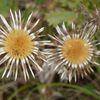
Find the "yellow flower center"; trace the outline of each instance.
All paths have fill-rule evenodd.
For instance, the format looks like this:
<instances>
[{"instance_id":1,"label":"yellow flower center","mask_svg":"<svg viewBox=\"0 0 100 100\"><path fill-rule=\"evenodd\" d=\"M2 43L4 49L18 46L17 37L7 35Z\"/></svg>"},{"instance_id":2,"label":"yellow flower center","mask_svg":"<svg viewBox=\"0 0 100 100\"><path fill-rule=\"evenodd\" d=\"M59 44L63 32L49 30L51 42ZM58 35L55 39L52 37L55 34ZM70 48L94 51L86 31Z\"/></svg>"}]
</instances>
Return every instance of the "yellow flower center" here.
<instances>
[{"instance_id":1,"label":"yellow flower center","mask_svg":"<svg viewBox=\"0 0 100 100\"><path fill-rule=\"evenodd\" d=\"M7 38L5 39L4 46L5 51L13 57L18 58L22 58L28 56L32 51L33 46L34 48L34 42L33 44L32 39L30 35L28 34L26 34L28 33L21 30L16 30L7 34Z\"/></svg>"},{"instance_id":2,"label":"yellow flower center","mask_svg":"<svg viewBox=\"0 0 100 100\"><path fill-rule=\"evenodd\" d=\"M63 45L62 47L62 51L63 55L66 59L67 60L71 62L73 64L79 64L83 63L86 59L88 56L89 58L89 44L85 41L81 39L68 39L70 40L66 40Z\"/></svg>"}]
</instances>

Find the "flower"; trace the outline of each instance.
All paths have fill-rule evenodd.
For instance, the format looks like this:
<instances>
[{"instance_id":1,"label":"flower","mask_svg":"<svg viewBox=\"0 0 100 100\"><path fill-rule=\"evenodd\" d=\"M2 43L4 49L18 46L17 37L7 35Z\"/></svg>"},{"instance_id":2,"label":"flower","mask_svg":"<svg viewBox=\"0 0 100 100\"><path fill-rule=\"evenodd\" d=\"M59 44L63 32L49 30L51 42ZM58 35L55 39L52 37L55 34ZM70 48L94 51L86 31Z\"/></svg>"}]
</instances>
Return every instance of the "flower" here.
<instances>
[{"instance_id":1,"label":"flower","mask_svg":"<svg viewBox=\"0 0 100 100\"><path fill-rule=\"evenodd\" d=\"M37 40L40 35L38 34L44 30L44 27L43 27L37 31L36 32L32 32L32 29L38 24L39 20L36 21L34 25L30 28L29 27L31 21L32 13L29 16L27 20L25 25L22 24L21 13L19 9L19 11L14 13L10 10L11 18L11 26L1 14L0 17L4 25L3 27L3 24L0 28L0 65L4 63L6 63L6 67L3 73L2 78L5 76L8 78L9 76L13 74L16 80L18 76L18 72L21 70L23 70L23 74L25 79L26 80L30 78L29 73L30 72L34 78L35 76L33 72L33 68L35 70L42 71L42 68L41 68L36 60L36 57L40 58L44 60L42 52L41 52L39 47L42 43L39 42L43 42Z\"/></svg>"},{"instance_id":2,"label":"flower","mask_svg":"<svg viewBox=\"0 0 100 100\"><path fill-rule=\"evenodd\" d=\"M55 36L50 35L48 36L54 40L52 43L52 45L55 47L48 51L50 52L48 56L48 62L50 66L53 62L55 65L52 71L57 71L60 75L61 73L61 79L66 79L70 82L74 77L75 81L80 77L84 78L85 75L86 77L89 73L93 72L93 65L98 65L100 64L96 62L95 59L96 58L100 56L100 51L98 50L97 50L96 46L100 44L100 43L97 43L97 41L93 39L94 35L96 31L96 27L98 27L92 23L87 23L84 28L77 29L73 23L72 26L72 30L70 33L66 28L64 23L63 22L61 29L58 25L56 28L57 31L59 35L58 36L54 35Z\"/></svg>"}]
</instances>

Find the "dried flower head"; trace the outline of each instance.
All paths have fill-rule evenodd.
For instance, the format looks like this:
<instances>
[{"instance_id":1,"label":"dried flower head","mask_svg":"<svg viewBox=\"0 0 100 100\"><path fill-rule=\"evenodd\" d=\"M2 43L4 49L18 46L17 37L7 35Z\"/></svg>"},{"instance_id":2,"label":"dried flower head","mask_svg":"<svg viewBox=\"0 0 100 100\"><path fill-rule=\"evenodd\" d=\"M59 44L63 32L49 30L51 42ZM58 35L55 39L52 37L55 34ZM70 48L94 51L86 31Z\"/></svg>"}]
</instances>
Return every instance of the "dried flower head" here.
<instances>
[{"instance_id":1,"label":"dried flower head","mask_svg":"<svg viewBox=\"0 0 100 100\"><path fill-rule=\"evenodd\" d=\"M10 11L11 17L11 26L1 14L0 17L4 25L0 27L0 65L4 63L6 63L6 67L2 76L2 79L5 75L7 78L13 74L15 78L16 81L18 74L18 72L21 70L23 70L23 74L25 79L26 80L30 78L29 73L29 72L31 73L33 77L35 77L33 71L33 69L40 71L42 71L42 69L39 65L35 58L37 56L42 59L43 55L39 48L39 45L42 44L37 39L40 35L38 34L44 30L44 28L42 28L35 32L32 32L32 29L38 24L39 20L37 20L35 24L30 28L29 27L32 15L32 12L29 16L25 25L22 24L21 14L20 9L18 12L12 13L11 9Z\"/></svg>"},{"instance_id":2,"label":"dried flower head","mask_svg":"<svg viewBox=\"0 0 100 100\"><path fill-rule=\"evenodd\" d=\"M93 41L94 34L96 30L96 25L93 25L93 23L87 23L84 28L81 29L77 31L74 24L72 24L72 31L70 32L68 32L66 28L64 23L63 22L61 29L58 25L56 28L57 31L59 35L58 36L54 35L56 36L49 35L54 41L52 45L56 48L51 49L50 52L51 52L48 57L48 62L50 66L53 63L55 63L55 66L52 67L54 67L53 70L56 71L61 74L61 79L68 79L66 80L70 81L74 78L76 82L77 78L86 76L93 71L92 65L99 65L95 60L96 57L100 56L100 51L96 49L96 45L99 45L100 43L97 43L94 39Z\"/></svg>"}]
</instances>

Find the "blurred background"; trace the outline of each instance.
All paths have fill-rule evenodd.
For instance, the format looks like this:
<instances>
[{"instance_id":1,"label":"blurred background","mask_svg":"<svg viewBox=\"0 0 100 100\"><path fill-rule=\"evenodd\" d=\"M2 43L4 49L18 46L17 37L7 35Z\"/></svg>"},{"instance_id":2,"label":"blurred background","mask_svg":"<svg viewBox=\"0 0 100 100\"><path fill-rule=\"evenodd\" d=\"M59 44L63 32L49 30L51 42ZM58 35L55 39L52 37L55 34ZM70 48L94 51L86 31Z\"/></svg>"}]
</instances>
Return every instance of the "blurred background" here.
<instances>
[{"instance_id":1,"label":"blurred background","mask_svg":"<svg viewBox=\"0 0 100 100\"><path fill-rule=\"evenodd\" d=\"M61 82L59 78L59 75L55 74L51 80L52 75L48 77L45 82L40 78L32 79L26 82L23 79L23 77L19 77L17 81L14 81L14 79L12 77L7 79L0 79L0 100L100 100L100 67L97 67L94 69L96 73L92 74L84 79L80 79L75 83L76 82L69 83L65 81L66 82ZM79 25L85 22L87 18L88 19L89 19L88 16L84 16L82 12L81 5L81 4L85 5L89 12L92 13L96 10L95 9L100 7L100 0L0 0L0 14L2 14L7 18L9 19L9 10L12 9L13 11L18 10L20 9L22 14L22 19L26 21L30 13L33 12L32 22L34 23L37 19L41 19L38 26L35 28L38 29L41 27L46 27L44 32L42 33L45 35L50 34L54 34L56 33L55 29L56 25L61 25L63 21L64 23L65 21L66 26L68 26L73 22ZM2 74L4 69L4 66L0 66L0 78ZM99 33L95 36L98 40L100 43L100 31L97 32ZM100 63L100 58L98 60ZM100 51L100 47L98 47L99 49ZM44 38L47 39L47 37ZM47 73L43 74L44 75Z\"/></svg>"}]
</instances>

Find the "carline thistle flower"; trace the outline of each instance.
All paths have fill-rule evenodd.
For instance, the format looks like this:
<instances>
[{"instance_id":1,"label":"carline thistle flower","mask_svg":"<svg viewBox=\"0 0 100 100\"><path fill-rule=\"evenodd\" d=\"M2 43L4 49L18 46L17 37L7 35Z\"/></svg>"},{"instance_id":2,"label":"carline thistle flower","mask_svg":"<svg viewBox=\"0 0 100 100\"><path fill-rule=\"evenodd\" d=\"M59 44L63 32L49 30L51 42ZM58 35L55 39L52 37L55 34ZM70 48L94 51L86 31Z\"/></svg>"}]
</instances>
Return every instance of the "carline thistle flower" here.
<instances>
[{"instance_id":1,"label":"carline thistle flower","mask_svg":"<svg viewBox=\"0 0 100 100\"><path fill-rule=\"evenodd\" d=\"M96 58L100 56L100 51L96 49L96 46L100 44L100 43L97 43L97 41L93 39L94 35L96 31L96 27L98 27L92 23L87 23L84 28L77 29L73 23L72 26L72 30L70 33L66 28L64 23L63 22L62 27L57 26L56 29L59 35L58 36L54 35L48 35L55 41L51 44L56 48L54 48L48 51L50 52L48 56L48 62L50 66L54 62L53 71L57 71L61 76L62 81L64 78L70 82L73 78L76 82L77 78L78 78L86 76L90 73L94 71L92 67L95 65L96 66L98 66L100 64L96 62L95 59Z\"/></svg>"},{"instance_id":2,"label":"carline thistle flower","mask_svg":"<svg viewBox=\"0 0 100 100\"><path fill-rule=\"evenodd\" d=\"M15 79L16 80L18 76L18 72L21 70L23 70L23 74L25 79L26 80L30 78L29 73L31 73L34 78L35 76L33 72L33 68L35 70L42 71L42 69L37 62L35 57L36 57L40 58L44 60L44 57L42 53L39 48L40 45L42 41L38 41L38 37L42 36L39 33L43 31L44 29L44 27L40 28L38 31L34 32L32 32L32 29L38 24L39 20L37 20L31 28L29 26L31 21L32 13L29 16L24 26L22 22L20 9L17 13L15 10L14 14L10 9L11 19L11 26L1 14L0 17L4 25L0 27L0 65L4 63L6 63L6 66L2 76L2 79L5 75L8 79L9 76L14 75Z\"/></svg>"}]
</instances>

